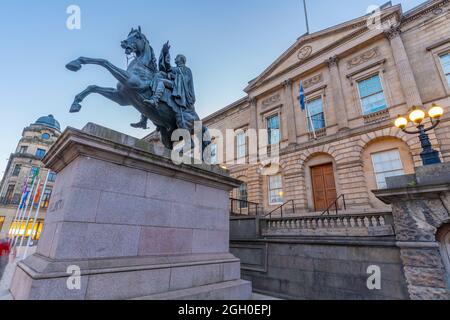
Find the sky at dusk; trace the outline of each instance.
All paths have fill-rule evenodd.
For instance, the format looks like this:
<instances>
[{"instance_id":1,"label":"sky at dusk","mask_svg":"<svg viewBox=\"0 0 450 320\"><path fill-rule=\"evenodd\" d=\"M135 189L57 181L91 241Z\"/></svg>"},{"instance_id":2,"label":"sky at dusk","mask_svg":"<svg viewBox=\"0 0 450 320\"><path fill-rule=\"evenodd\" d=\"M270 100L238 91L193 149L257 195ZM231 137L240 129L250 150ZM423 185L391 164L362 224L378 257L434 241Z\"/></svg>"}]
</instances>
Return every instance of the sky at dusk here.
<instances>
[{"instance_id":1,"label":"sky at dusk","mask_svg":"<svg viewBox=\"0 0 450 320\"><path fill-rule=\"evenodd\" d=\"M193 71L197 98L196 109L202 118L224 107L245 95L243 91L248 81L256 77L302 35L306 32L302 0L130 0L124 1L108 0L48 0L34 1L15 0L0 2L0 37L3 42L0 52L0 116L2 120L0 146L0 175L2 175L9 156L14 150L24 128L41 116L53 114L63 128L69 126L81 129L87 122L93 122L140 138L151 132L130 128L129 123L139 120L139 113L131 107L121 107L97 95L90 96L83 102L83 110L78 114L69 114L69 109L75 95L89 85L94 84L107 87L116 87L116 82L108 72L97 66L86 66L77 73L68 72L64 67L66 63L80 56L104 58L121 68L126 68L126 59L120 44L132 27L141 26L158 56L164 42L170 39L172 57L179 53L186 55L188 60L187 64ZM311 33L366 14L367 7L374 4L381 5L385 0L309 0L308 5ZM81 30L66 29L67 7L74 4L81 8ZM402 4L404 11L421 4L421 0L392 1Z\"/></svg>"}]
</instances>

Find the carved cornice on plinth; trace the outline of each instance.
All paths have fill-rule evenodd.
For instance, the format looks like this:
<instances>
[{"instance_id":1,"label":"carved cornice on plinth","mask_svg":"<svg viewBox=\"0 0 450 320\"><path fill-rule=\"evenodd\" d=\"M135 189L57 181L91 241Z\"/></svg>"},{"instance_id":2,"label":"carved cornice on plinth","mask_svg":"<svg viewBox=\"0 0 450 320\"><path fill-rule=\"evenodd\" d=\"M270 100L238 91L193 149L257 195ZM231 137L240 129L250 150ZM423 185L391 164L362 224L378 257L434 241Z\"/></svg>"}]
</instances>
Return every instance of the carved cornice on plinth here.
<instances>
[{"instance_id":1,"label":"carved cornice on plinth","mask_svg":"<svg viewBox=\"0 0 450 320\"><path fill-rule=\"evenodd\" d=\"M250 95L247 99L247 100L251 107L252 106L256 106L257 104L257 98L255 97L250 97Z\"/></svg>"},{"instance_id":2,"label":"carved cornice on plinth","mask_svg":"<svg viewBox=\"0 0 450 320\"><path fill-rule=\"evenodd\" d=\"M395 26L391 26L388 30L387 29L384 33L386 37L390 40L391 40L401 35L401 29L399 25L393 25Z\"/></svg>"},{"instance_id":3,"label":"carved cornice on plinth","mask_svg":"<svg viewBox=\"0 0 450 320\"><path fill-rule=\"evenodd\" d=\"M321 73L310 78L306 79L303 83L305 89L309 88L317 84L322 82L323 80L323 74Z\"/></svg>"},{"instance_id":4,"label":"carved cornice on plinth","mask_svg":"<svg viewBox=\"0 0 450 320\"><path fill-rule=\"evenodd\" d=\"M292 86L293 81L292 79L288 79L282 82L283 87L288 88Z\"/></svg>"},{"instance_id":5,"label":"carved cornice on plinth","mask_svg":"<svg viewBox=\"0 0 450 320\"><path fill-rule=\"evenodd\" d=\"M330 57L327 61L328 66L329 68L334 67L336 67L339 61L339 57L337 56L332 56L334 57Z\"/></svg>"},{"instance_id":6,"label":"carved cornice on plinth","mask_svg":"<svg viewBox=\"0 0 450 320\"><path fill-rule=\"evenodd\" d=\"M265 107L267 107L275 104L281 101L281 97L279 93L278 93L274 95L273 95L266 99L262 101L262 105Z\"/></svg>"},{"instance_id":7,"label":"carved cornice on plinth","mask_svg":"<svg viewBox=\"0 0 450 320\"><path fill-rule=\"evenodd\" d=\"M359 55L354 57L351 59L347 61L347 69L351 69L367 62L374 58L379 56L379 47L375 47L368 50Z\"/></svg>"}]
</instances>

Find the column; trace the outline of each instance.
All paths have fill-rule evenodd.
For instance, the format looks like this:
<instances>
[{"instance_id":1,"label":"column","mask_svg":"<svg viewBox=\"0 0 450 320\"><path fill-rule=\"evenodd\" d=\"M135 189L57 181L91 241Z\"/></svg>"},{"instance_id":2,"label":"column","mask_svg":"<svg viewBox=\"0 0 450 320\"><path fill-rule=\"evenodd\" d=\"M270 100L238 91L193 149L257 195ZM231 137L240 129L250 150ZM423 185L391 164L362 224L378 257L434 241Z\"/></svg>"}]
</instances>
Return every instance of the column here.
<instances>
[{"instance_id":1,"label":"column","mask_svg":"<svg viewBox=\"0 0 450 320\"><path fill-rule=\"evenodd\" d=\"M332 101L331 101L334 106L338 126L339 130L349 129L348 122L348 117L347 112L345 106L345 102L343 92L341 79L338 64L339 60L337 56L333 56L327 60L328 66L330 71L332 92Z\"/></svg>"},{"instance_id":2,"label":"column","mask_svg":"<svg viewBox=\"0 0 450 320\"><path fill-rule=\"evenodd\" d=\"M258 160L259 141L258 130L259 127L258 122L257 97L249 97L248 102L250 106L250 111L249 129L254 131L253 133L247 132L248 136L248 141L249 163L252 164L256 163Z\"/></svg>"},{"instance_id":3,"label":"column","mask_svg":"<svg viewBox=\"0 0 450 320\"><path fill-rule=\"evenodd\" d=\"M258 128L258 124L257 105L257 98L253 97L249 97L248 100L248 102L250 106L250 119L249 128L257 130Z\"/></svg>"},{"instance_id":4,"label":"column","mask_svg":"<svg viewBox=\"0 0 450 320\"><path fill-rule=\"evenodd\" d=\"M288 136L289 145L296 144L297 140L297 134L296 123L295 110L293 94L292 87L292 79L289 79L285 81L284 80L283 84L285 91L285 104L286 120L287 128L286 128Z\"/></svg>"},{"instance_id":5,"label":"column","mask_svg":"<svg viewBox=\"0 0 450 320\"><path fill-rule=\"evenodd\" d=\"M422 101L412 69L405 49L403 41L401 37L401 31L399 26L392 26L389 30L385 32L386 37L390 40L390 42L397 70L406 101L407 105L411 107L416 105L417 106L422 105Z\"/></svg>"}]
</instances>

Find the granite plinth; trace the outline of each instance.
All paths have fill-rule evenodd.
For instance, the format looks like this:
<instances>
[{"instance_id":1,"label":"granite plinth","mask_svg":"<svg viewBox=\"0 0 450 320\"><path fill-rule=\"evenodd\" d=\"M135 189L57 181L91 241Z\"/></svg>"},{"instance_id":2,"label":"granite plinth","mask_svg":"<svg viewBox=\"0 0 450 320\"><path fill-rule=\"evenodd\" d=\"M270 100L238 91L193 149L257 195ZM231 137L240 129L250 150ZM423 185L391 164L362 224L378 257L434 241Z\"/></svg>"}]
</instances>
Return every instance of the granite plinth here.
<instances>
[{"instance_id":1,"label":"granite plinth","mask_svg":"<svg viewBox=\"0 0 450 320\"><path fill-rule=\"evenodd\" d=\"M178 298L251 299L251 284L240 279L240 261L229 253L229 216L228 203L229 191L239 186L240 182L229 177L227 172L215 166L201 165L177 165L172 162L166 150L157 150L151 144L90 123L81 131L70 128L66 130L44 159L45 165L59 174L57 179L41 237L36 253L18 264L10 290L15 299L51 300L66 299L74 300ZM69 267L79 267L81 288L71 290L67 284L72 278ZM206 290L211 290L209 297Z\"/></svg>"}]
</instances>

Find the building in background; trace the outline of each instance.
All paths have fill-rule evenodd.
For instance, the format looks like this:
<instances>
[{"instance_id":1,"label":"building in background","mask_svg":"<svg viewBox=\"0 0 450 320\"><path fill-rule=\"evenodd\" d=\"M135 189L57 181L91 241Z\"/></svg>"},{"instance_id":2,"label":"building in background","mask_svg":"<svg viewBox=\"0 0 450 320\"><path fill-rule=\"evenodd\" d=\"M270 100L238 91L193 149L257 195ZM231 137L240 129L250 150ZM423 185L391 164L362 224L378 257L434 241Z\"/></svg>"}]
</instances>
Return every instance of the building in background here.
<instances>
[{"instance_id":1,"label":"building in background","mask_svg":"<svg viewBox=\"0 0 450 320\"><path fill-rule=\"evenodd\" d=\"M14 153L11 154L0 186L0 238L11 236L18 232L22 235L25 231L25 221L15 222L13 221L17 211L21 198L23 186L28 177L39 171L39 176L43 182L46 179L48 171L43 167L42 160L45 155L60 135L61 131L59 122L51 115L40 118L34 123L24 129L20 140ZM33 234L34 239L39 239L40 234L52 191L56 178L56 174L50 172L47 186L45 190L42 190L43 195L43 199L35 230L31 233L31 222L28 226L27 235Z\"/></svg>"},{"instance_id":2,"label":"building in background","mask_svg":"<svg viewBox=\"0 0 450 320\"><path fill-rule=\"evenodd\" d=\"M450 161L450 34L450 4L448 0L431 0L407 12L403 12L401 5L386 4L381 11L381 22L389 28L368 27L368 15L320 31L302 36L257 78L251 81L245 90L247 96L204 119L204 124L213 129L234 129L236 133L235 141L225 141L223 150L226 158L226 146L234 142L236 159L250 157L245 132L249 129L269 129L269 143L281 144L280 172L269 176L261 174L261 165L233 165L228 167L233 177L245 182L231 197L256 203L267 213L293 199L297 214L321 213L334 203L339 196L344 196L349 210L385 210L386 206L373 196L372 190L386 188L386 177L415 173L415 167L422 165L420 157L421 147L418 137L409 135L394 127L393 122L399 114L404 115L415 105L429 107L435 102L447 110L440 126L430 133L433 147L440 152L443 161ZM300 111L299 90L301 80L304 86L308 113ZM238 209L245 209L249 204L241 204ZM156 135L149 135L148 140L155 139ZM341 197L339 206L343 206Z\"/></svg>"}]
</instances>

